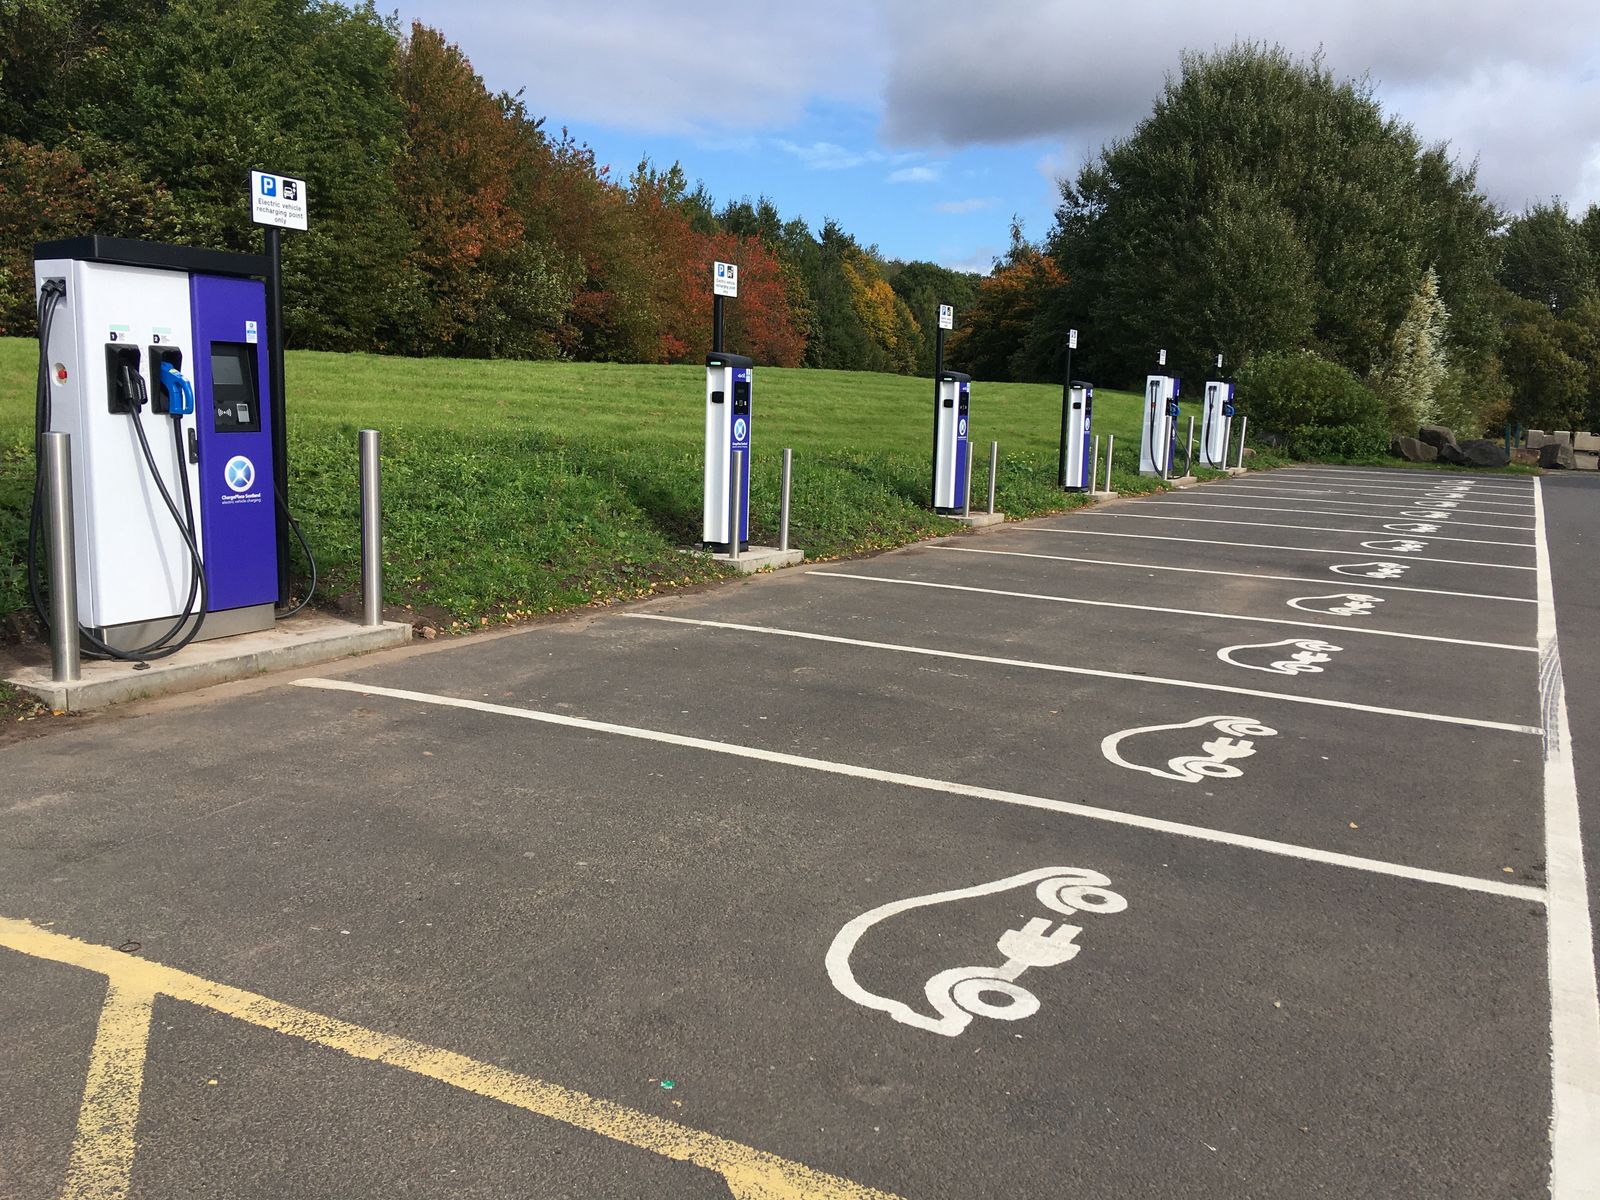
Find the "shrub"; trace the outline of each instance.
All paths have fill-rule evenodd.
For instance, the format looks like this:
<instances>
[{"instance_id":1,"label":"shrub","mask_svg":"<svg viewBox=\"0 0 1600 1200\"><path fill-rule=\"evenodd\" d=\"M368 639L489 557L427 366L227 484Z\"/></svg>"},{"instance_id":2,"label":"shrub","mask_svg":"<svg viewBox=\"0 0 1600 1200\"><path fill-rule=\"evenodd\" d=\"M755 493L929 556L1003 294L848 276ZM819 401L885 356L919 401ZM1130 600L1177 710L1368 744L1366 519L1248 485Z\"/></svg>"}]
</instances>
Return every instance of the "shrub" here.
<instances>
[{"instance_id":1,"label":"shrub","mask_svg":"<svg viewBox=\"0 0 1600 1200\"><path fill-rule=\"evenodd\" d=\"M1356 457L1383 452L1389 441L1388 416L1383 400L1343 368L1311 352L1262 353L1246 363L1237 380L1237 398L1240 411L1250 416L1251 432L1283 436L1291 452L1298 457Z\"/></svg>"}]
</instances>

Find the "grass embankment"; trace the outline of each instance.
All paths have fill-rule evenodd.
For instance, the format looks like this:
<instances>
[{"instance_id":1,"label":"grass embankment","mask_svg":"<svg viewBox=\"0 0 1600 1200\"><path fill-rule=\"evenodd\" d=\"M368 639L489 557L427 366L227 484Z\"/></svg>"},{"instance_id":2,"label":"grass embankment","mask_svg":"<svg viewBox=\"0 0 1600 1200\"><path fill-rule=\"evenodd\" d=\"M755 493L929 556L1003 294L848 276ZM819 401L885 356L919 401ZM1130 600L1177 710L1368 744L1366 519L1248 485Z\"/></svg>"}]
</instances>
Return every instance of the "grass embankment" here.
<instances>
[{"instance_id":1,"label":"grass embankment","mask_svg":"<svg viewBox=\"0 0 1600 1200\"><path fill-rule=\"evenodd\" d=\"M386 601L472 625L638 595L723 574L709 559L676 553L699 538L705 372L700 367L430 360L291 351L286 366L291 464L290 497L323 571L320 600L351 594L358 586L356 430L368 426L383 431ZM877 374L757 368L750 533L754 542L776 543L781 447L795 450L791 542L815 559L892 546L956 528L928 511L932 381ZM1061 392L1059 386L979 383L973 386L974 492L980 504L987 488L987 442L1001 443L996 506L1014 517L1060 511L1085 502L1055 489ZM27 607L23 547L33 474L31 442L36 343L0 338L0 614ZM1114 488L1130 494L1159 487L1137 475L1139 397L1097 390L1094 431L1117 436Z\"/></svg>"}]
</instances>

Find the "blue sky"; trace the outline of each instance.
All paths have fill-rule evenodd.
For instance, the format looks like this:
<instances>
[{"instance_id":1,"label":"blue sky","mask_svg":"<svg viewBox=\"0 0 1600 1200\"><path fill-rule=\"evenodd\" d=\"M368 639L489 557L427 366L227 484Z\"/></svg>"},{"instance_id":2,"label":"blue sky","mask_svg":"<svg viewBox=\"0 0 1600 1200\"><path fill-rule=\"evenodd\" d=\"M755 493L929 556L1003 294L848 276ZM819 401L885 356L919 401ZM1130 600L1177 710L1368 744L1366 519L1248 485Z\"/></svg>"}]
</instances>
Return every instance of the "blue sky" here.
<instances>
[{"instance_id":1,"label":"blue sky","mask_svg":"<svg viewBox=\"0 0 1600 1200\"><path fill-rule=\"evenodd\" d=\"M1288 6L1277 0L1211 0L1204 5L1125 0L1113 6L1070 0L729 0L718 8L682 0L593 0L587 7L534 0L412 0L397 11L403 23L417 17L460 45L491 88L518 91L553 132L566 126L623 176L644 155L663 167L676 159L720 199L767 194L787 217L802 216L816 228L828 216L887 255L984 271L1005 246L1013 214L1035 240L1051 227L1059 175L1070 175L1108 139L1126 134L1145 114L1184 49L1208 50L1241 39L1274 42L1304 56L1317 52L1341 76L1369 75L1386 107L1479 168L1481 187L1510 211L1555 195L1580 208L1600 199L1600 6L1577 0L1546 0L1520 23L1501 0L1324 0L1316 6Z\"/></svg>"}]
</instances>

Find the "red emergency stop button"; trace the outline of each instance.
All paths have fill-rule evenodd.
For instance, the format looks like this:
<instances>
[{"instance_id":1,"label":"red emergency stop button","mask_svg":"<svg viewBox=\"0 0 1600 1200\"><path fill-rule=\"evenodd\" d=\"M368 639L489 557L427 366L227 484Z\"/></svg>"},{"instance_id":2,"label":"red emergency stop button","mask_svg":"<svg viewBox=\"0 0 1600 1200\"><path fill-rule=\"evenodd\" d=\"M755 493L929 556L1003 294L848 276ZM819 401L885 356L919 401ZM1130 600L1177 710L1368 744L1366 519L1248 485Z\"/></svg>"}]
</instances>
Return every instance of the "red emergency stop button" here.
<instances>
[{"instance_id":1,"label":"red emergency stop button","mask_svg":"<svg viewBox=\"0 0 1600 1200\"><path fill-rule=\"evenodd\" d=\"M58 382L65 382L68 377L68 371L64 364L58 363L55 367L55 377Z\"/></svg>"}]
</instances>

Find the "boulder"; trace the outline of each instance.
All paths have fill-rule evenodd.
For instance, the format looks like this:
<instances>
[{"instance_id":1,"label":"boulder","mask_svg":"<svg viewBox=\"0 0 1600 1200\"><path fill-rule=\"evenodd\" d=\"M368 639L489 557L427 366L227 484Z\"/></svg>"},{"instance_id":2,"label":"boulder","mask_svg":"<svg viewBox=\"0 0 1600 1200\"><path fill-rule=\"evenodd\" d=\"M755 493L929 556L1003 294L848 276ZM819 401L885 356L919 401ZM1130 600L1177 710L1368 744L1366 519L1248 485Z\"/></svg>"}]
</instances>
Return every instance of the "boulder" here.
<instances>
[{"instance_id":1,"label":"boulder","mask_svg":"<svg viewBox=\"0 0 1600 1200\"><path fill-rule=\"evenodd\" d=\"M1540 453L1538 449L1523 447L1514 447L1512 451L1511 460L1514 465L1538 466L1540 458Z\"/></svg>"},{"instance_id":2,"label":"boulder","mask_svg":"<svg viewBox=\"0 0 1600 1200\"><path fill-rule=\"evenodd\" d=\"M1469 439L1460 444L1461 452L1469 464L1478 467L1503 467L1509 465L1511 457L1503 443L1487 439Z\"/></svg>"},{"instance_id":3,"label":"boulder","mask_svg":"<svg viewBox=\"0 0 1600 1200\"><path fill-rule=\"evenodd\" d=\"M1411 462L1431 462L1437 460L1439 453L1436 448L1415 438L1401 436L1393 439L1390 449L1391 454Z\"/></svg>"},{"instance_id":4,"label":"boulder","mask_svg":"<svg viewBox=\"0 0 1600 1200\"><path fill-rule=\"evenodd\" d=\"M1461 466L1471 465L1458 444L1452 440L1438 448L1438 457L1439 461Z\"/></svg>"},{"instance_id":5,"label":"boulder","mask_svg":"<svg viewBox=\"0 0 1600 1200\"><path fill-rule=\"evenodd\" d=\"M1457 443L1454 433L1447 427L1435 425L1425 425L1419 428L1418 439L1441 452L1441 457L1446 446L1454 447Z\"/></svg>"},{"instance_id":6,"label":"boulder","mask_svg":"<svg viewBox=\"0 0 1600 1200\"><path fill-rule=\"evenodd\" d=\"M1540 449L1539 465L1544 468L1555 469L1575 469L1574 453L1569 442L1562 441L1547 444Z\"/></svg>"}]
</instances>

